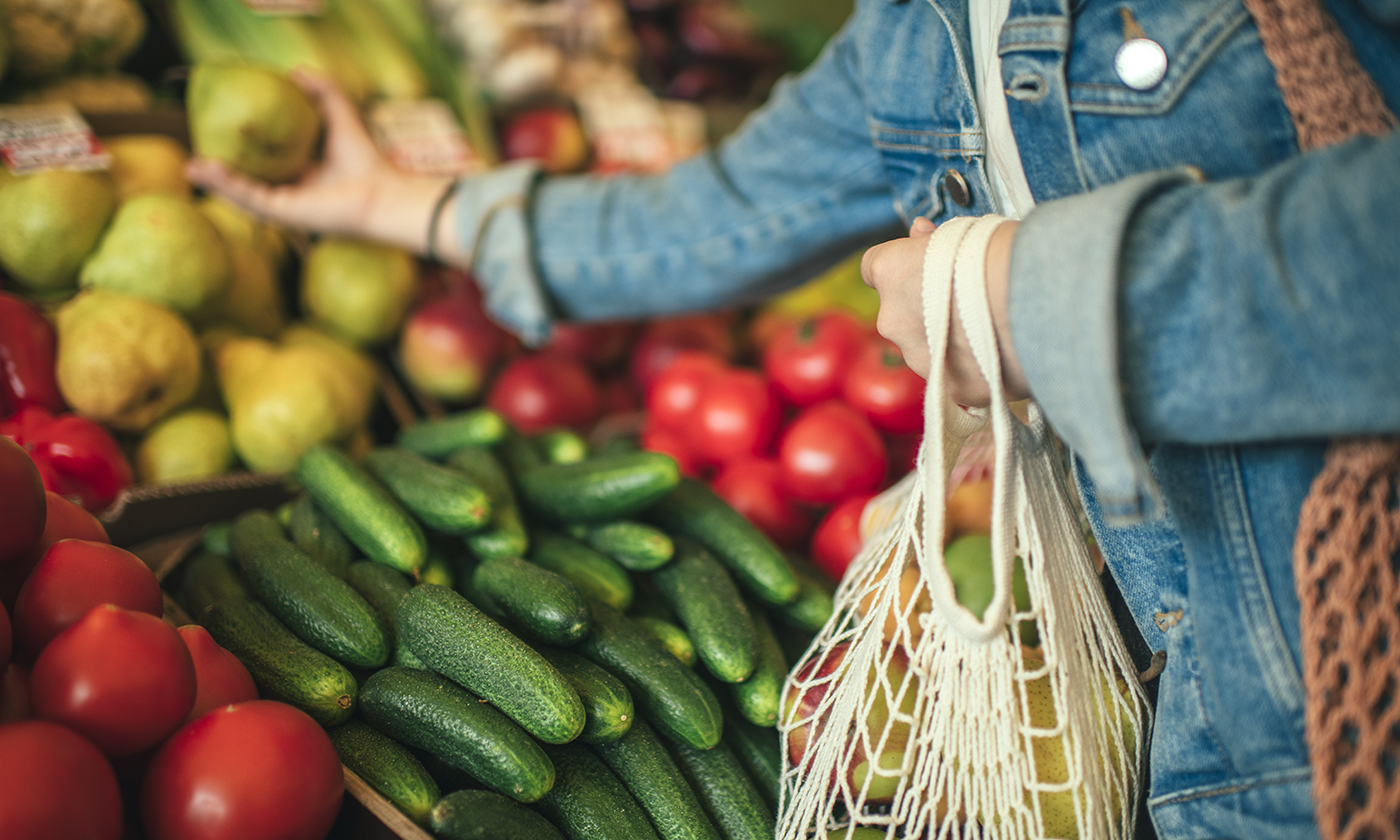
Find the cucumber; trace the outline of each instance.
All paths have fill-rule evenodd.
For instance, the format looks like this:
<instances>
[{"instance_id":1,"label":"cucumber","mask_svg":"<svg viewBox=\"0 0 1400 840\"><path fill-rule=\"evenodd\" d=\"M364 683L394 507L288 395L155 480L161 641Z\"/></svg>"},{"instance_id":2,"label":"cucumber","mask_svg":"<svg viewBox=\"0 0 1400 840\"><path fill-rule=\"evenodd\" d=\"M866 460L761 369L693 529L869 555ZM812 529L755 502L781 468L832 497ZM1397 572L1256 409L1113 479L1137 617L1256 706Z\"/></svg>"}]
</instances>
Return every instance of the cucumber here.
<instances>
[{"instance_id":1,"label":"cucumber","mask_svg":"<svg viewBox=\"0 0 1400 840\"><path fill-rule=\"evenodd\" d=\"M295 474L317 505L368 558L412 575L425 560L427 551L426 538L420 525L389 492L341 451L324 444L310 447L300 456Z\"/></svg>"},{"instance_id":2,"label":"cucumber","mask_svg":"<svg viewBox=\"0 0 1400 840\"><path fill-rule=\"evenodd\" d=\"M799 596L789 604L773 605L773 611L779 615L784 623L788 623L800 630L814 634L820 631L834 612L834 601L832 592L811 576L799 570L797 574L799 582Z\"/></svg>"},{"instance_id":3,"label":"cucumber","mask_svg":"<svg viewBox=\"0 0 1400 840\"><path fill-rule=\"evenodd\" d=\"M523 556L528 548L528 538L516 497L506 470L491 450L481 446L465 446L455 451L447 460L447 464L463 473L487 494L491 513L487 524L480 530L464 537L468 549L479 559Z\"/></svg>"},{"instance_id":4,"label":"cucumber","mask_svg":"<svg viewBox=\"0 0 1400 840\"><path fill-rule=\"evenodd\" d=\"M674 536L688 536L708 547L730 570L739 583L762 600L774 604L787 604L798 597L799 583L788 561L768 537L747 519L717 495L702 481L685 477L674 490L647 510L646 518Z\"/></svg>"},{"instance_id":5,"label":"cucumber","mask_svg":"<svg viewBox=\"0 0 1400 840\"><path fill-rule=\"evenodd\" d=\"M659 840L644 810L615 774L595 755L580 745L569 744L550 747L547 751L556 769L556 780L552 789L536 803L535 808L564 831L571 840Z\"/></svg>"},{"instance_id":6,"label":"cucumber","mask_svg":"<svg viewBox=\"0 0 1400 840\"><path fill-rule=\"evenodd\" d=\"M247 668L263 698L277 700L299 708L326 728L348 720L356 704L357 686L353 676L343 665L300 640L263 606L250 598L228 598L213 604L200 617L199 622L221 646L233 653Z\"/></svg>"},{"instance_id":7,"label":"cucumber","mask_svg":"<svg viewBox=\"0 0 1400 840\"><path fill-rule=\"evenodd\" d=\"M658 452L640 451L615 455L599 456L572 464L543 464L516 477L520 499L529 509L555 522L602 522L628 517L645 509L672 491L680 480L679 468L672 457Z\"/></svg>"},{"instance_id":8,"label":"cucumber","mask_svg":"<svg viewBox=\"0 0 1400 840\"><path fill-rule=\"evenodd\" d=\"M627 688L637 709L666 737L704 750L719 743L722 728L722 712L717 698L700 677L669 653L661 643L615 609L595 600L593 604L593 626L588 636L575 647L576 651L615 675Z\"/></svg>"},{"instance_id":9,"label":"cucumber","mask_svg":"<svg viewBox=\"0 0 1400 840\"><path fill-rule=\"evenodd\" d=\"M669 748L678 765L726 840L771 840L777 834L774 813L729 747L722 743L711 749L696 749L684 744L671 743Z\"/></svg>"},{"instance_id":10,"label":"cucumber","mask_svg":"<svg viewBox=\"0 0 1400 840\"><path fill-rule=\"evenodd\" d=\"M538 650L569 682L577 692L584 704L586 712L586 724L577 741L588 744L599 744L613 741L623 736L635 722L635 710L631 696L624 685L613 675L589 660L572 652L556 648L541 646Z\"/></svg>"},{"instance_id":11,"label":"cucumber","mask_svg":"<svg viewBox=\"0 0 1400 840\"><path fill-rule=\"evenodd\" d=\"M623 738L611 743L595 745L591 748L617 776L646 812L662 840L721 840L721 835L677 765L655 733L644 721L637 721Z\"/></svg>"},{"instance_id":12,"label":"cucumber","mask_svg":"<svg viewBox=\"0 0 1400 840\"><path fill-rule=\"evenodd\" d=\"M634 587L630 576L618 563L566 535L537 529L531 536L530 560L540 566L568 578L587 596L601 601L620 611L628 609L633 601Z\"/></svg>"},{"instance_id":13,"label":"cucumber","mask_svg":"<svg viewBox=\"0 0 1400 840\"><path fill-rule=\"evenodd\" d=\"M313 647L349 665L365 668L379 667L387 661L390 651L389 641L383 625L373 609L348 583L328 571L286 538L265 534L267 522L277 523L265 514L261 517L244 514L235 521L231 540L242 577L254 597L293 632ZM244 536L251 529L253 536Z\"/></svg>"},{"instance_id":14,"label":"cucumber","mask_svg":"<svg viewBox=\"0 0 1400 840\"><path fill-rule=\"evenodd\" d=\"M232 560L227 556L208 551L202 551L182 564L179 584L177 601L188 614L196 619L211 605L226 598L235 597L251 597Z\"/></svg>"},{"instance_id":15,"label":"cucumber","mask_svg":"<svg viewBox=\"0 0 1400 840\"><path fill-rule=\"evenodd\" d=\"M559 830L542 815L498 793L482 790L458 790L444 796L432 807L428 824L434 836L443 840L565 840Z\"/></svg>"},{"instance_id":16,"label":"cucumber","mask_svg":"<svg viewBox=\"0 0 1400 840\"><path fill-rule=\"evenodd\" d=\"M392 649L397 645L397 611L399 603L413 586L411 580L402 573L385 565L367 560L359 560L350 564L345 575L346 582L372 607L379 618Z\"/></svg>"},{"instance_id":17,"label":"cucumber","mask_svg":"<svg viewBox=\"0 0 1400 840\"><path fill-rule=\"evenodd\" d=\"M487 787L521 802L534 802L544 795L555 782L555 767L538 743L503 713L444 676L417 669L392 666L377 671L367 679L361 691L360 704L365 720L372 726L402 744L430 752L452 767L462 770Z\"/></svg>"},{"instance_id":18,"label":"cucumber","mask_svg":"<svg viewBox=\"0 0 1400 840\"><path fill-rule=\"evenodd\" d=\"M270 511L263 509L251 509L234 518L229 535L230 557L236 561L241 553L246 553L259 544L270 541L286 542L287 538L285 530Z\"/></svg>"},{"instance_id":19,"label":"cucumber","mask_svg":"<svg viewBox=\"0 0 1400 840\"><path fill-rule=\"evenodd\" d=\"M232 553L228 543L231 521L222 520L210 524L206 527L202 536L202 547L207 551L227 557Z\"/></svg>"},{"instance_id":20,"label":"cucumber","mask_svg":"<svg viewBox=\"0 0 1400 840\"><path fill-rule=\"evenodd\" d=\"M649 577L665 602L676 615L694 645L697 656L711 674L723 682L734 683L745 681L757 665L757 643L753 618L729 572L703 545L691 539L677 538L677 554L670 563L649 573Z\"/></svg>"},{"instance_id":21,"label":"cucumber","mask_svg":"<svg viewBox=\"0 0 1400 840\"><path fill-rule=\"evenodd\" d=\"M547 463L534 440L511 428L493 450L513 480L518 480L521 475L537 467Z\"/></svg>"},{"instance_id":22,"label":"cucumber","mask_svg":"<svg viewBox=\"0 0 1400 840\"><path fill-rule=\"evenodd\" d=\"M568 578L520 558L496 558L482 561L472 574L472 591L501 609L513 622L534 639L549 644L568 646L578 642L587 632L591 624L591 614L586 597Z\"/></svg>"},{"instance_id":23,"label":"cucumber","mask_svg":"<svg viewBox=\"0 0 1400 840\"><path fill-rule=\"evenodd\" d=\"M404 746L359 720L352 720L328 730L328 734L343 764L417 823L425 824L441 794L439 787L420 761Z\"/></svg>"},{"instance_id":24,"label":"cucumber","mask_svg":"<svg viewBox=\"0 0 1400 840\"><path fill-rule=\"evenodd\" d=\"M745 719L758 726L771 727L777 726L785 680L788 673L788 662L766 616L760 610L754 610L752 618L756 633L756 668L746 680L729 686L732 695L739 712Z\"/></svg>"},{"instance_id":25,"label":"cucumber","mask_svg":"<svg viewBox=\"0 0 1400 840\"><path fill-rule=\"evenodd\" d=\"M355 550L343 533L319 508L309 494L301 493L291 504L289 521L287 529L293 542L329 571L340 577L344 576L347 568L356 558Z\"/></svg>"},{"instance_id":26,"label":"cucumber","mask_svg":"<svg viewBox=\"0 0 1400 840\"><path fill-rule=\"evenodd\" d=\"M401 641L432 670L450 678L490 702L540 740L550 743L563 743L574 739L584 727L586 715L581 699L560 673L533 649L450 588L422 583L409 592L399 605L398 626Z\"/></svg>"},{"instance_id":27,"label":"cucumber","mask_svg":"<svg viewBox=\"0 0 1400 840\"><path fill-rule=\"evenodd\" d=\"M764 800L774 812L778 811L783 769L781 736L776 728L755 725L727 707L724 732L722 738L758 789Z\"/></svg>"},{"instance_id":28,"label":"cucumber","mask_svg":"<svg viewBox=\"0 0 1400 840\"><path fill-rule=\"evenodd\" d=\"M447 555L443 548L430 540L427 558L419 570L418 583L429 583L453 588L456 580L456 571L455 564Z\"/></svg>"},{"instance_id":29,"label":"cucumber","mask_svg":"<svg viewBox=\"0 0 1400 840\"><path fill-rule=\"evenodd\" d=\"M498 442L506 433L508 426L503 417L492 409L478 408L452 414L446 417L427 420L405 428L400 431L395 440L396 445L426 458L441 460L465 446L491 446Z\"/></svg>"},{"instance_id":30,"label":"cucumber","mask_svg":"<svg viewBox=\"0 0 1400 840\"><path fill-rule=\"evenodd\" d=\"M537 447L547 462L559 464L576 463L587 459L590 454L590 448L586 440L575 431L565 428L546 430L536 437Z\"/></svg>"},{"instance_id":31,"label":"cucumber","mask_svg":"<svg viewBox=\"0 0 1400 840\"><path fill-rule=\"evenodd\" d=\"M406 449L394 447L378 447L367 453L362 463L422 524L441 533L460 535L480 530L490 520L490 504L486 492L460 471L428 460Z\"/></svg>"},{"instance_id":32,"label":"cucumber","mask_svg":"<svg viewBox=\"0 0 1400 840\"><path fill-rule=\"evenodd\" d=\"M408 649L406 645L400 643L396 645L392 659L392 665L396 666L412 668L428 671L432 670L420 659Z\"/></svg>"},{"instance_id":33,"label":"cucumber","mask_svg":"<svg viewBox=\"0 0 1400 840\"><path fill-rule=\"evenodd\" d=\"M696 652L692 641L683 628L671 621L651 616L630 616L630 619L663 644L670 653L689 668L693 668L696 660Z\"/></svg>"},{"instance_id":34,"label":"cucumber","mask_svg":"<svg viewBox=\"0 0 1400 840\"><path fill-rule=\"evenodd\" d=\"M632 520L619 520L586 527L581 539L592 548L613 559L630 571L648 571L661 567L672 559L675 549L674 542L669 534L648 524Z\"/></svg>"}]
</instances>

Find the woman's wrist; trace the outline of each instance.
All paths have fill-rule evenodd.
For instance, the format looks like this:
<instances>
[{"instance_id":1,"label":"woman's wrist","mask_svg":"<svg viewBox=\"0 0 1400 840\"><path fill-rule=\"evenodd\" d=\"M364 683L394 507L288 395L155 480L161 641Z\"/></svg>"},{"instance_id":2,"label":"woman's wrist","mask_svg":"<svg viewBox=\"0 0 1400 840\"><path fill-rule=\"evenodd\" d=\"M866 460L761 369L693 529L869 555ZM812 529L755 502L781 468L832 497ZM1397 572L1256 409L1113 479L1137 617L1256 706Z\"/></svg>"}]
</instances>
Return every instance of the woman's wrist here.
<instances>
[{"instance_id":1,"label":"woman's wrist","mask_svg":"<svg viewBox=\"0 0 1400 840\"><path fill-rule=\"evenodd\" d=\"M450 262L458 250L452 233L455 208L449 199L437 214L439 201L456 178L452 176L427 176L397 174L376 179L365 215L365 236L425 256L431 241L435 246L436 257ZM430 225L435 222L436 232L430 235Z\"/></svg>"}]
</instances>

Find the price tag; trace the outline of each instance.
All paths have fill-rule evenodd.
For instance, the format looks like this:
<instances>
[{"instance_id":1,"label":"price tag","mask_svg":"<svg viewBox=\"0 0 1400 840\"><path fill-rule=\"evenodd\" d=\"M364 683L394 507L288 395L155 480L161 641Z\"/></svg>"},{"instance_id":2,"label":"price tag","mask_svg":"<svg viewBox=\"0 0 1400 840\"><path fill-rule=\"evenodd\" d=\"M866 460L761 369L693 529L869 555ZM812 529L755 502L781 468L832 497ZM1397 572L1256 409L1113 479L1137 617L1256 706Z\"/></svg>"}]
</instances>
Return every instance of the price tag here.
<instances>
[{"instance_id":1,"label":"price tag","mask_svg":"<svg viewBox=\"0 0 1400 840\"><path fill-rule=\"evenodd\" d=\"M316 16L322 13L324 6L323 0L243 0L245 5L258 14L290 16Z\"/></svg>"},{"instance_id":2,"label":"price tag","mask_svg":"<svg viewBox=\"0 0 1400 840\"><path fill-rule=\"evenodd\" d=\"M675 162L700 150L705 142L705 116L701 109L690 103L660 100L634 79L605 77L580 91L576 98L584 125L593 149L595 171L605 173L626 171L641 172L661 172L670 168Z\"/></svg>"},{"instance_id":3,"label":"price tag","mask_svg":"<svg viewBox=\"0 0 1400 840\"><path fill-rule=\"evenodd\" d=\"M436 99L410 101L390 101L379 103L370 111L369 122L379 148L395 166L407 172L431 175L461 175L485 169L484 162L471 148L453 113L443 101Z\"/></svg>"},{"instance_id":4,"label":"price tag","mask_svg":"<svg viewBox=\"0 0 1400 840\"><path fill-rule=\"evenodd\" d=\"M23 175L47 169L103 170L110 166L110 157L90 127L73 106L66 103L0 107L0 159L11 172Z\"/></svg>"}]
</instances>

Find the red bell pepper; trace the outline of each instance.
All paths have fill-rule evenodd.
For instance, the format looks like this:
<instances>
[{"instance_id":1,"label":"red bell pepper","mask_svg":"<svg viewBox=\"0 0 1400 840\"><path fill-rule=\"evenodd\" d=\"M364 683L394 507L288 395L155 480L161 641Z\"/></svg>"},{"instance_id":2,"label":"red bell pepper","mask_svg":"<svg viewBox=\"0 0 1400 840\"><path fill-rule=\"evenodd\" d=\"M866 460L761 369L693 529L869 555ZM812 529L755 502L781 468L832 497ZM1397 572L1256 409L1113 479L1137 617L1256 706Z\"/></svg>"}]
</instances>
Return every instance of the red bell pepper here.
<instances>
[{"instance_id":1,"label":"red bell pepper","mask_svg":"<svg viewBox=\"0 0 1400 840\"><path fill-rule=\"evenodd\" d=\"M63 496L78 498L85 509L98 512L111 504L122 489L133 483L133 472L130 463L110 433L101 425L72 413L54 415L42 408L28 407L0 423L0 433L14 440L26 449L37 466L46 489Z\"/></svg>"},{"instance_id":2,"label":"red bell pepper","mask_svg":"<svg viewBox=\"0 0 1400 840\"><path fill-rule=\"evenodd\" d=\"M55 413L65 411L65 405L56 381L55 364L57 338L54 327L38 308L24 298L0 291L0 410L8 414L33 405Z\"/></svg>"}]
</instances>

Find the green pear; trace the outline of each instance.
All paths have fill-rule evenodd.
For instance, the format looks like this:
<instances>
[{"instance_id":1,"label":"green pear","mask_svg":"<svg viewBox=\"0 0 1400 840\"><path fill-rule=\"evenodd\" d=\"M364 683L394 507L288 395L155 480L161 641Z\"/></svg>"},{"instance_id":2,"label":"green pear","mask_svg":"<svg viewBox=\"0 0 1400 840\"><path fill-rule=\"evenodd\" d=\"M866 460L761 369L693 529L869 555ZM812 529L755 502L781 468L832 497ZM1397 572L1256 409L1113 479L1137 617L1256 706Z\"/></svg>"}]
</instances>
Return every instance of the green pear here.
<instances>
[{"instance_id":1,"label":"green pear","mask_svg":"<svg viewBox=\"0 0 1400 840\"><path fill-rule=\"evenodd\" d=\"M227 418L218 412L200 408L191 408L176 412L153 425L138 446L134 459L138 480L148 483L169 483L195 480L219 476L231 469L235 461Z\"/></svg>"},{"instance_id":2,"label":"green pear","mask_svg":"<svg viewBox=\"0 0 1400 840\"><path fill-rule=\"evenodd\" d=\"M221 161L237 172L268 183L284 183L298 179L311 164L322 126L320 112L310 98L282 73L267 67L244 63L205 62L196 65L189 75L186 100L193 151L199 156Z\"/></svg>"},{"instance_id":3,"label":"green pear","mask_svg":"<svg viewBox=\"0 0 1400 840\"><path fill-rule=\"evenodd\" d=\"M112 158L108 171L120 200L124 201L136 195L151 192L165 192L180 196L189 196L190 185L184 173L188 156L183 146L171 137L159 134L129 134L102 139L103 145Z\"/></svg>"},{"instance_id":4,"label":"green pear","mask_svg":"<svg viewBox=\"0 0 1400 840\"><path fill-rule=\"evenodd\" d=\"M224 292L212 305L206 319L209 323L227 322L252 334L268 338L274 337L284 326L286 313L275 261L268 252L262 223L224 199L211 196L198 202L197 206L220 233L230 263L231 275Z\"/></svg>"},{"instance_id":5,"label":"green pear","mask_svg":"<svg viewBox=\"0 0 1400 840\"><path fill-rule=\"evenodd\" d=\"M122 431L141 431L166 414L192 399L200 378L200 347L188 323L171 309L149 299L101 290L81 291L57 311L58 346L56 376L62 395L75 412Z\"/></svg>"},{"instance_id":6,"label":"green pear","mask_svg":"<svg viewBox=\"0 0 1400 840\"><path fill-rule=\"evenodd\" d=\"M81 269L80 286L147 297L190 317L206 309L223 294L231 273L230 260L218 231L188 198L157 192L140 194L121 204L96 249Z\"/></svg>"},{"instance_id":7,"label":"green pear","mask_svg":"<svg viewBox=\"0 0 1400 840\"><path fill-rule=\"evenodd\" d=\"M417 293L419 268L412 255L403 250L365 241L330 237L318 241L307 256L302 275L301 298L303 308L315 325L358 347L367 347L382 343L397 334Z\"/></svg>"},{"instance_id":8,"label":"green pear","mask_svg":"<svg viewBox=\"0 0 1400 840\"><path fill-rule=\"evenodd\" d=\"M14 281L27 290L39 294L66 292L75 286L79 269L95 247L117 205L115 190L110 179L103 175L56 169L13 178L0 189L0 264Z\"/></svg>"}]
</instances>

